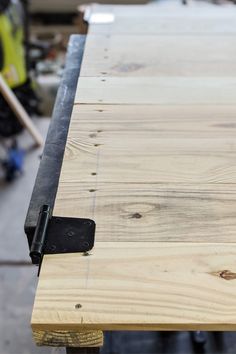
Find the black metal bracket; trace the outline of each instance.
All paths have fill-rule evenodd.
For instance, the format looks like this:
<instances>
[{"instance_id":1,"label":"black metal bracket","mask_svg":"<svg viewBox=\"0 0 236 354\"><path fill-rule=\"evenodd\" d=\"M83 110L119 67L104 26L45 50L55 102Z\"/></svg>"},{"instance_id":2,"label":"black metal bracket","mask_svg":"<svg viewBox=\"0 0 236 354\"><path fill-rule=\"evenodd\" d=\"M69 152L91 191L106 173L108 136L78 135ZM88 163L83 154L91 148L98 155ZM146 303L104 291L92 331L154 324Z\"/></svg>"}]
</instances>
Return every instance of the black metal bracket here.
<instances>
[{"instance_id":1,"label":"black metal bracket","mask_svg":"<svg viewBox=\"0 0 236 354\"><path fill-rule=\"evenodd\" d=\"M86 39L86 35L72 35L69 41L65 68L62 80L58 92L48 133L43 153L30 202L25 223L25 232L27 236L29 247L30 249L38 220L39 211L42 205L48 205L52 208L54 207L59 181L69 126L74 103L74 99L82 61Z\"/></svg>"},{"instance_id":2,"label":"black metal bracket","mask_svg":"<svg viewBox=\"0 0 236 354\"><path fill-rule=\"evenodd\" d=\"M95 235L95 222L89 219L79 218L64 217L52 216L52 210L49 205L43 205L40 210L38 219L30 249L30 256L33 264L40 265L44 254L72 253L81 252L87 252L93 248Z\"/></svg>"},{"instance_id":3,"label":"black metal bracket","mask_svg":"<svg viewBox=\"0 0 236 354\"><path fill-rule=\"evenodd\" d=\"M73 106L77 83L79 76L86 39L86 35L72 35L69 42L66 64L62 80L59 88L51 122L38 172L31 199L25 223L25 232L27 236L30 252L31 259L33 264L39 265L39 272L44 254L70 253L73 252L87 252L93 248L94 243L95 225L94 221L87 219L61 217L53 216L52 213L57 192L62 163Z\"/></svg>"}]
</instances>

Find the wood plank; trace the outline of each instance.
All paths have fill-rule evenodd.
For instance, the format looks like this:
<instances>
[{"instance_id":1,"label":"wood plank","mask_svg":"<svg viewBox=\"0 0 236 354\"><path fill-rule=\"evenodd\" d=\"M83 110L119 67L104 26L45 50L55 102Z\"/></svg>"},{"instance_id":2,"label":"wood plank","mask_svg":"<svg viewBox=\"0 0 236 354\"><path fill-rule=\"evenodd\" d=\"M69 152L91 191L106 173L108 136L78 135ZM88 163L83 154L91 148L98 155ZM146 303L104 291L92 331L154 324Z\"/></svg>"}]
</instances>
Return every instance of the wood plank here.
<instances>
[{"instance_id":1,"label":"wood plank","mask_svg":"<svg viewBox=\"0 0 236 354\"><path fill-rule=\"evenodd\" d=\"M106 72L103 77L80 77L75 98L75 103L90 104L156 104L173 105L171 104L200 105L206 104L219 105L234 105L236 101L236 78L208 77L147 77L106 77Z\"/></svg>"},{"instance_id":2,"label":"wood plank","mask_svg":"<svg viewBox=\"0 0 236 354\"><path fill-rule=\"evenodd\" d=\"M159 9L148 16L148 20L144 17L142 18L133 16L131 21L130 16L120 15L115 14L114 22L107 24L90 24L89 29L89 35L96 34L103 34L109 35L120 34L124 35L131 34L137 34L149 36L153 34L160 35L182 35L187 33L190 35L213 35L217 36L222 34L227 35L234 35L236 32L236 25L234 9L226 16L222 14L213 17L211 12L207 14L197 12L194 14L190 14L188 10L185 16L176 14L174 16L169 13L158 15L160 9Z\"/></svg>"},{"instance_id":3,"label":"wood plank","mask_svg":"<svg viewBox=\"0 0 236 354\"><path fill-rule=\"evenodd\" d=\"M74 254L45 256L41 272L32 318L32 327L34 331L43 329L52 330L96 329L111 330L123 329L150 330L230 330L236 330L236 248L236 244L152 243L124 242L126 243L96 243L96 247L89 256Z\"/></svg>"},{"instance_id":4,"label":"wood plank","mask_svg":"<svg viewBox=\"0 0 236 354\"><path fill-rule=\"evenodd\" d=\"M100 241L146 240L151 241L205 241L233 242L235 233L235 216L234 212L236 171L235 166L235 106L189 106L139 106L138 111L135 106L105 105L92 106L88 105L75 105L73 112L54 212L55 215L94 218L97 223L96 238ZM136 214L143 216L136 218L131 216Z\"/></svg>"},{"instance_id":5,"label":"wood plank","mask_svg":"<svg viewBox=\"0 0 236 354\"><path fill-rule=\"evenodd\" d=\"M235 16L235 8L233 4L228 4L225 6L216 6L211 3L201 3L197 2L189 2L188 6L184 7L181 2L171 2L162 4L149 3L145 5L125 5L127 6L119 5L114 5L110 4L102 5L95 3L90 6L90 13L96 14L101 13L113 13L116 19L120 18L125 19L123 18L129 19L130 23L134 23L137 18L141 25L150 21L154 21L163 18L167 17L178 20L182 23L183 17L186 22L189 19L199 19L199 23L203 17L203 19L225 19L225 21Z\"/></svg>"},{"instance_id":6,"label":"wood plank","mask_svg":"<svg viewBox=\"0 0 236 354\"><path fill-rule=\"evenodd\" d=\"M70 127L68 134L68 138L77 138L81 135L92 140L102 136L111 137L113 133L134 132L153 132L156 138L161 138L165 139L174 138L187 138L196 139L211 138L215 139L220 138L228 139L235 138L236 132L236 105L227 106L213 105L174 105L170 106L160 105L139 105L138 110L136 105L74 105Z\"/></svg>"},{"instance_id":7,"label":"wood plank","mask_svg":"<svg viewBox=\"0 0 236 354\"><path fill-rule=\"evenodd\" d=\"M144 76L158 76L173 77L171 76L192 77L202 76L213 77L230 77L235 76L236 70L236 40L235 36L220 35L215 36L203 35L191 35L187 34L180 37L176 35L170 35L166 36L157 34L148 36L142 35L94 35L88 36L81 74L81 76L102 76L102 72L106 72L108 76L123 76L121 77L133 76L137 77Z\"/></svg>"},{"instance_id":8,"label":"wood plank","mask_svg":"<svg viewBox=\"0 0 236 354\"><path fill-rule=\"evenodd\" d=\"M85 331L79 332L78 330L68 331L55 330L49 331L42 331L33 331L33 335L36 345L40 346L61 347L101 347L103 344L103 331Z\"/></svg>"},{"instance_id":9,"label":"wood plank","mask_svg":"<svg viewBox=\"0 0 236 354\"><path fill-rule=\"evenodd\" d=\"M105 105L92 106L88 105L75 105L72 116L61 177L54 211L55 215L91 217L97 221L96 240L101 241L145 240L150 241L207 241L230 242L234 241L235 227L234 216L235 190L234 184L226 186L226 182L235 183L235 146L234 142L235 130L235 106L229 106L185 106L139 106L138 111L135 106ZM138 219L131 215L142 215Z\"/></svg>"},{"instance_id":10,"label":"wood plank","mask_svg":"<svg viewBox=\"0 0 236 354\"><path fill-rule=\"evenodd\" d=\"M235 141L235 107L216 107L154 106L140 106L138 110L133 106L88 106L81 105L74 108L65 152L63 168L59 182L64 184L69 182L78 183L91 182L90 190L94 188L95 182L144 183L235 183L236 177L235 157L236 153Z\"/></svg>"},{"instance_id":11,"label":"wood plank","mask_svg":"<svg viewBox=\"0 0 236 354\"><path fill-rule=\"evenodd\" d=\"M235 163L236 155L236 147L233 139L173 139L158 138L151 132L136 132L127 134L123 133L113 133L112 137L106 136L93 139L83 136L76 138L68 138L67 143L63 168L60 179L60 183L73 181L75 183L94 181L96 179L101 182L144 183L217 183L235 183L236 179L236 167Z\"/></svg>"},{"instance_id":12,"label":"wood plank","mask_svg":"<svg viewBox=\"0 0 236 354\"><path fill-rule=\"evenodd\" d=\"M89 183L81 183L72 180L61 182L54 210L54 215L91 218L96 221L96 242L103 241L128 241L139 242L143 241L164 242L172 241L179 242L234 242L236 230L236 210L234 206L236 202L236 185L223 184L219 185L202 185L148 184L127 183L129 184L93 182Z\"/></svg>"},{"instance_id":13,"label":"wood plank","mask_svg":"<svg viewBox=\"0 0 236 354\"><path fill-rule=\"evenodd\" d=\"M188 33L189 35L196 34L201 34L205 35L210 34L214 35L223 34L231 35L236 31L234 5L228 3L226 7L221 5L220 9L210 3L188 2L188 7L183 7L181 2L166 2L158 5L153 2L145 6L118 6L94 4L90 6L90 14L108 13L114 15L114 21L108 24L96 23L91 22L89 26L89 35L101 33L112 34L140 34L144 35L157 34L184 34Z\"/></svg>"}]
</instances>

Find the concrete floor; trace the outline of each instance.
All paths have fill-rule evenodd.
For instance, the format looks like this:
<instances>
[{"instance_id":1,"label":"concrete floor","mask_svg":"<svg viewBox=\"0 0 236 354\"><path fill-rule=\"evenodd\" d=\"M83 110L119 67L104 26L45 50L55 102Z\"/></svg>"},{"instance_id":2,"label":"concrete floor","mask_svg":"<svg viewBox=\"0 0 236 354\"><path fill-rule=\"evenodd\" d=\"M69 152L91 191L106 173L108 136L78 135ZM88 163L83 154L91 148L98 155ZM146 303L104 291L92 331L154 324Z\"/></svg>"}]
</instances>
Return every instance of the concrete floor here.
<instances>
[{"instance_id":1,"label":"concrete floor","mask_svg":"<svg viewBox=\"0 0 236 354\"><path fill-rule=\"evenodd\" d=\"M9 185L0 180L0 285L0 354L19 354L62 353L62 350L53 350L46 348L37 348L33 343L30 326L30 320L35 290L37 283L37 269L29 263L27 239L24 233L24 222L35 178L40 160L40 155L42 151L39 149L32 149L32 140L26 131L18 139L20 146L27 150L24 167L24 174ZM49 123L49 119L41 118L35 122L43 135L46 136Z\"/></svg>"}]
</instances>

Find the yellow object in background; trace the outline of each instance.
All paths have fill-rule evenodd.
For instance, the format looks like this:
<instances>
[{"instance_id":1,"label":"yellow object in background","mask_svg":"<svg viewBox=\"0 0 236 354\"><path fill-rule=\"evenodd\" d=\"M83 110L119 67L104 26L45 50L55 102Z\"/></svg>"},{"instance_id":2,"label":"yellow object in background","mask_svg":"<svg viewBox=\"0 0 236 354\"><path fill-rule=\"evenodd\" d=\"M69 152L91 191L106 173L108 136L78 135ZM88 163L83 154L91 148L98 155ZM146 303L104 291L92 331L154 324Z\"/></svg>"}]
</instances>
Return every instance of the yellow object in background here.
<instances>
[{"instance_id":1,"label":"yellow object in background","mask_svg":"<svg viewBox=\"0 0 236 354\"><path fill-rule=\"evenodd\" d=\"M1 73L8 84L11 88L14 88L25 83L27 79L27 75L25 59L25 54L23 42L24 40L23 17L22 9L19 5L15 4L11 4L7 10L4 13L0 14L0 40L2 48L2 64Z\"/></svg>"}]
</instances>

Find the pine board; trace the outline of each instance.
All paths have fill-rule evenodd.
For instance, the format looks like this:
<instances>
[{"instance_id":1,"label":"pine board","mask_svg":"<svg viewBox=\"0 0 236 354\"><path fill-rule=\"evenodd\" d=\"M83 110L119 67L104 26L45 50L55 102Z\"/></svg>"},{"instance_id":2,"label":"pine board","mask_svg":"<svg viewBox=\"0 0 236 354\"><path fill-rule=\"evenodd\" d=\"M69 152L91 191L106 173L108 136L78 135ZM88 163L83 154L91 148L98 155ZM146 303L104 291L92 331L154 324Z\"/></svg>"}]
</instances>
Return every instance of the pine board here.
<instances>
[{"instance_id":1,"label":"pine board","mask_svg":"<svg viewBox=\"0 0 236 354\"><path fill-rule=\"evenodd\" d=\"M111 35L89 35L86 44L86 49L81 72L81 76L93 77L102 76L105 71L107 76L116 77L145 77L149 76L172 77L199 77L203 76L212 77L228 77L235 76L236 68L236 39L234 35L226 36L228 35L184 35L180 36L174 35L163 35L159 33L154 35L141 34L137 35L119 35L115 34Z\"/></svg>"},{"instance_id":2,"label":"pine board","mask_svg":"<svg viewBox=\"0 0 236 354\"><path fill-rule=\"evenodd\" d=\"M235 17L235 8L233 4L227 4L221 7L207 3L189 2L188 7L182 6L181 2L170 2L161 4L149 3L145 5L134 5L130 6L106 4L101 5L97 3L93 3L90 7L90 14L95 13L97 14L102 13L114 13L115 19L124 18L128 19L130 22L130 29L135 21L139 21L140 25L146 24L147 20L152 21L168 17L173 20L173 25L177 27L181 26L180 22L185 18L185 23L189 23L189 19L195 18L195 19L199 18L199 24L202 20L210 18L212 21L216 21L225 19L225 23L230 18ZM190 28L186 28L186 32L188 32ZM213 25L216 26L216 23Z\"/></svg>"},{"instance_id":3,"label":"pine board","mask_svg":"<svg viewBox=\"0 0 236 354\"><path fill-rule=\"evenodd\" d=\"M222 138L227 139L234 139L236 134L236 105L200 105L138 105L138 109L136 105L107 105L99 104L97 105L74 105L70 127L68 134L68 138L77 138L81 135L91 139L93 141L100 136L104 136L111 137L115 133L141 132L154 133L157 139L184 138L199 139L203 139L207 138L216 139Z\"/></svg>"},{"instance_id":4,"label":"pine board","mask_svg":"<svg viewBox=\"0 0 236 354\"><path fill-rule=\"evenodd\" d=\"M42 267L37 294L33 312L33 329L38 330L44 330L67 329L68 331L78 329L127 330L181 330L185 329L236 330L236 300L235 296L236 286L236 245L227 244L161 243L151 243L147 242L139 243L109 243L98 243L89 256L85 256L76 254L66 255L46 256Z\"/></svg>"},{"instance_id":5,"label":"pine board","mask_svg":"<svg viewBox=\"0 0 236 354\"><path fill-rule=\"evenodd\" d=\"M222 34L227 35L234 35L236 32L236 26L234 8L229 11L227 17L217 14L217 18L210 13L210 15L203 16L203 14L196 13L189 15L189 8L184 17L182 13L176 20L176 16L170 15L171 12L159 15L159 10L155 12L155 7L153 13L148 16L148 21L146 21L145 15L141 21L138 16L130 21L130 17L122 15L115 15L113 22L108 24L91 24L89 28L89 34L104 34L108 35L119 34L125 35L130 34L137 34L145 36L156 34L157 35L186 35L187 32L190 35L200 35L204 36L209 34L217 36Z\"/></svg>"},{"instance_id":6,"label":"pine board","mask_svg":"<svg viewBox=\"0 0 236 354\"><path fill-rule=\"evenodd\" d=\"M82 104L145 104L176 105L180 104L189 105L201 105L205 104L210 105L234 105L236 101L236 77L183 77L130 77L107 77L105 73L103 78L99 77L80 77L75 99L75 104L81 103Z\"/></svg>"},{"instance_id":7,"label":"pine board","mask_svg":"<svg viewBox=\"0 0 236 354\"><path fill-rule=\"evenodd\" d=\"M111 183L102 183L98 182L82 183L72 181L62 182L59 192L54 214L60 216L89 217L96 220L96 242L105 241L123 242L128 241L139 242L143 241L164 242L168 241L179 242L235 242L236 212L234 207L236 200L236 185L223 184L217 185L208 184L200 185L165 184Z\"/></svg>"},{"instance_id":8,"label":"pine board","mask_svg":"<svg viewBox=\"0 0 236 354\"><path fill-rule=\"evenodd\" d=\"M234 163L236 155L236 149L233 138L229 139L193 139L189 138L181 139L170 139L161 138L157 139L154 132L145 133L141 132L127 133L114 133L113 137L100 135L100 137L95 138L91 138L81 135L81 138L68 138L63 171L61 173L60 182L74 182L74 183L99 181L103 182L138 183L195 183L199 184L206 183L235 183L236 175L236 167Z\"/></svg>"}]
</instances>

